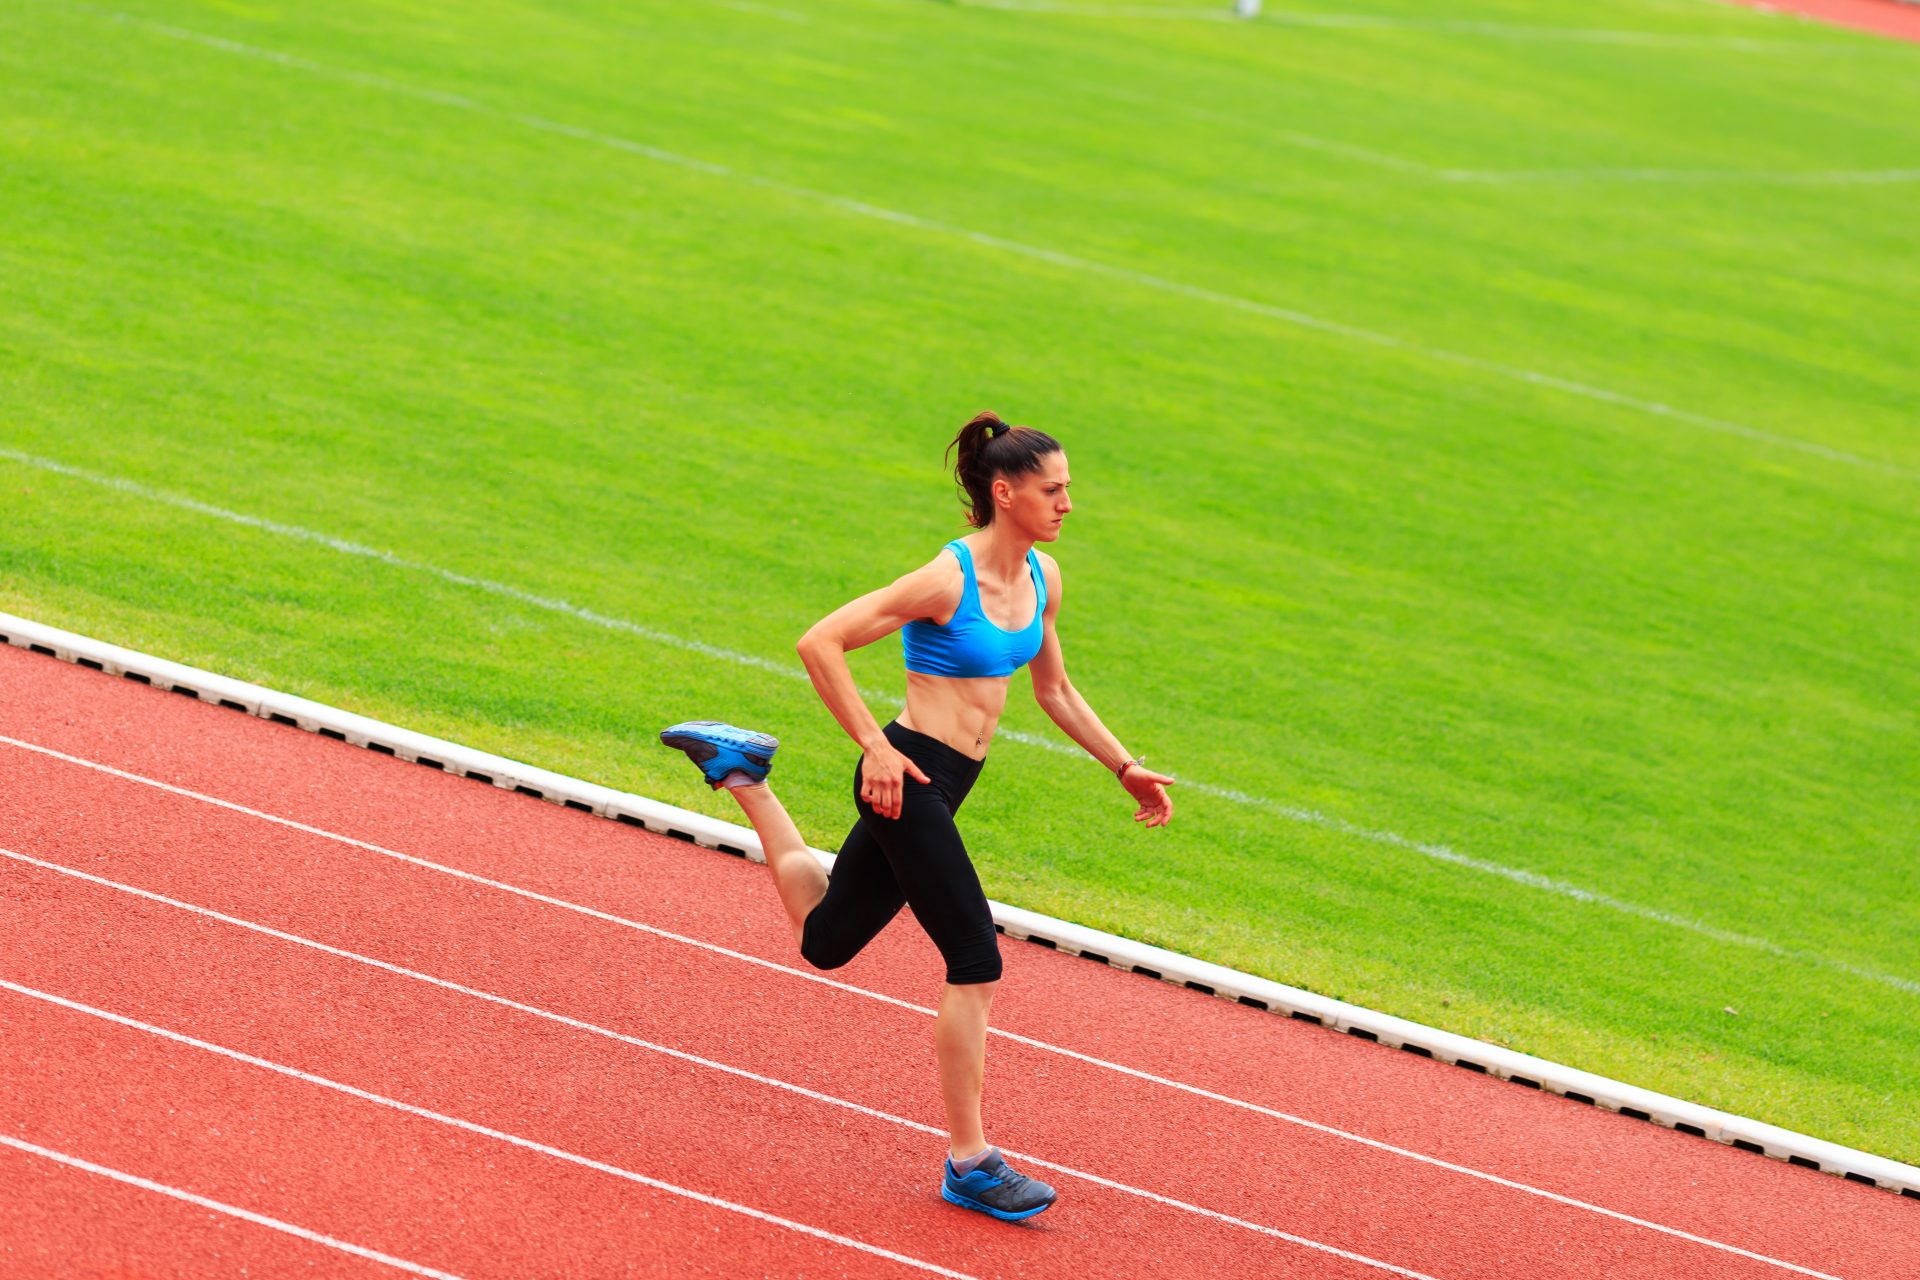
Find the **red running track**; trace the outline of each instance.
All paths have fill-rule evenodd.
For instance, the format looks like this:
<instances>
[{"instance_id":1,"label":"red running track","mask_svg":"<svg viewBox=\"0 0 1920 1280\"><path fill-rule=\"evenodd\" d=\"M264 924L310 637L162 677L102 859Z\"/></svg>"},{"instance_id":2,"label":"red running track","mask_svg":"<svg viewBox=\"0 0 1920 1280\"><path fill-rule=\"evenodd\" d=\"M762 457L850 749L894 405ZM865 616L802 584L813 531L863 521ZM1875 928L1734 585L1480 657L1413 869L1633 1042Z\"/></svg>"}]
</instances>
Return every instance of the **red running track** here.
<instances>
[{"instance_id":1,"label":"red running track","mask_svg":"<svg viewBox=\"0 0 1920 1280\"><path fill-rule=\"evenodd\" d=\"M991 1136L1062 1191L1057 1208L1025 1225L1001 1224L943 1204L935 1187L943 1143L929 1041L938 959L906 916L850 967L823 977L797 963L764 867L7 647L0 650L0 1276L316 1274L1106 1277L1781 1277L1910 1278L1920 1249L1920 1207L1900 1198L1043 949L1008 941L987 1097Z\"/></svg>"},{"instance_id":2,"label":"red running track","mask_svg":"<svg viewBox=\"0 0 1920 1280\"><path fill-rule=\"evenodd\" d=\"M1835 25L1905 40L1920 41L1920 6L1903 0L1737 0L1740 4L1764 10L1790 13Z\"/></svg>"}]
</instances>

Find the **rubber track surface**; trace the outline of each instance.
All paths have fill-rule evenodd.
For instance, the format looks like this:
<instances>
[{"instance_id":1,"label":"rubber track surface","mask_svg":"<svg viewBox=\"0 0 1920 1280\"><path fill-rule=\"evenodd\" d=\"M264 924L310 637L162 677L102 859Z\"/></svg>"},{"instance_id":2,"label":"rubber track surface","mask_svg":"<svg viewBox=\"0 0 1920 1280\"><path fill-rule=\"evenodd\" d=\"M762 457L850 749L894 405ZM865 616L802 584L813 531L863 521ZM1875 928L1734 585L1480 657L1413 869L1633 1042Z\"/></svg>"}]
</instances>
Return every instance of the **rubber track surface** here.
<instances>
[{"instance_id":1,"label":"rubber track surface","mask_svg":"<svg viewBox=\"0 0 1920 1280\"><path fill-rule=\"evenodd\" d=\"M1911 41L1920 41L1920 6L1903 0L1737 0L1742 4L1765 10L1790 13L1835 25Z\"/></svg>"},{"instance_id":2,"label":"rubber track surface","mask_svg":"<svg viewBox=\"0 0 1920 1280\"><path fill-rule=\"evenodd\" d=\"M855 964L818 981L794 955L764 867L18 650L0 648L0 733L47 750L0 745L0 982L0 1134L436 1270L467 1276L727 1275L1220 1276L1493 1278L1911 1276L1920 1248L1920 1204L1010 939L989 1054L989 1132L1062 1191L1058 1207L1027 1224L1003 1225L943 1204L935 1190L943 1143L929 1037L940 964L906 914ZM0 1148L0 1275L401 1274L390 1266L11 1148ZM836 760L786 762L788 770L845 768ZM78 760L200 794L185 796ZM300 830L202 797L305 824Z\"/></svg>"}]
</instances>

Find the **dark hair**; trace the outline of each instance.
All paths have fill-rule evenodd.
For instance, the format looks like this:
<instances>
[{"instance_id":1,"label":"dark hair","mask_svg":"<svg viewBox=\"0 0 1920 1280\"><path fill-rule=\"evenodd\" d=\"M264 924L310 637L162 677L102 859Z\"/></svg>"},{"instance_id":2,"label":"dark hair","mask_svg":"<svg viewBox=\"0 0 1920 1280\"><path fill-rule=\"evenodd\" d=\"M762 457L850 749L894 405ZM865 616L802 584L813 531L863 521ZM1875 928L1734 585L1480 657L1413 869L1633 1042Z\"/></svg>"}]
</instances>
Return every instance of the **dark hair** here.
<instances>
[{"instance_id":1,"label":"dark hair","mask_svg":"<svg viewBox=\"0 0 1920 1280\"><path fill-rule=\"evenodd\" d=\"M1058 440L1035 428L1007 424L992 410L977 414L961 428L947 453L958 452L953 471L967 510L967 522L974 528L986 528L993 520L992 482L998 475L1014 476L1039 472L1045 456L1062 451Z\"/></svg>"}]
</instances>

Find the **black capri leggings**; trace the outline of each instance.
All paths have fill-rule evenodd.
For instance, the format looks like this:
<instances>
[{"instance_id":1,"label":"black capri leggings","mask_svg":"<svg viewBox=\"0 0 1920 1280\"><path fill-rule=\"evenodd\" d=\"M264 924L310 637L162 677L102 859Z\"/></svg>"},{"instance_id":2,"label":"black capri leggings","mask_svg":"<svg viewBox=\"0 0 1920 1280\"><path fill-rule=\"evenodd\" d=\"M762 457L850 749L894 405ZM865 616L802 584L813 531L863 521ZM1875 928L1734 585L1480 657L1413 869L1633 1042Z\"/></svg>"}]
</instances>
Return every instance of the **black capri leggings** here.
<instances>
[{"instance_id":1,"label":"black capri leggings","mask_svg":"<svg viewBox=\"0 0 1920 1280\"><path fill-rule=\"evenodd\" d=\"M946 982L958 985L997 981L1002 970L997 936L986 898L953 819L983 765L936 739L891 722L882 729L887 740L932 779L931 786L905 775L900 818L888 820L860 798L860 768L854 771L854 797L860 817L839 852L825 896L803 923L802 955L817 968L832 969L848 963L907 904L938 948L946 963Z\"/></svg>"}]
</instances>

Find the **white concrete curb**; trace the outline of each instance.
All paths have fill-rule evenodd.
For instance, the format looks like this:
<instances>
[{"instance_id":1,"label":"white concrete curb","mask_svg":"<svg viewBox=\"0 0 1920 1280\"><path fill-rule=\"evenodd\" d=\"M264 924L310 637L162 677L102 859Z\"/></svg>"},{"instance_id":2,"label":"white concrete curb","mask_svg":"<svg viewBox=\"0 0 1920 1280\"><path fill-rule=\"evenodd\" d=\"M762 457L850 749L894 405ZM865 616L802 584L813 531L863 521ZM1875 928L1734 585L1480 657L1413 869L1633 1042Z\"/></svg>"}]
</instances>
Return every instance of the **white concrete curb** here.
<instances>
[{"instance_id":1,"label":"white concrete curb","mask_svg":"<svg viewBox=\"0 0 1920 1280\"><path fill-rule=\"evenodd\" d=\"M1016 907L991 903L995 923L1008 935L1306 1021L1782 1160L1920 1198L1920 1168L1665 1095ZM0 613L0 640L13 645L468 777L752 859L764 860L752 829L528 765L331 707ZM834 854L814 851L830 868Z\"/></svg>"}]
</instances>

